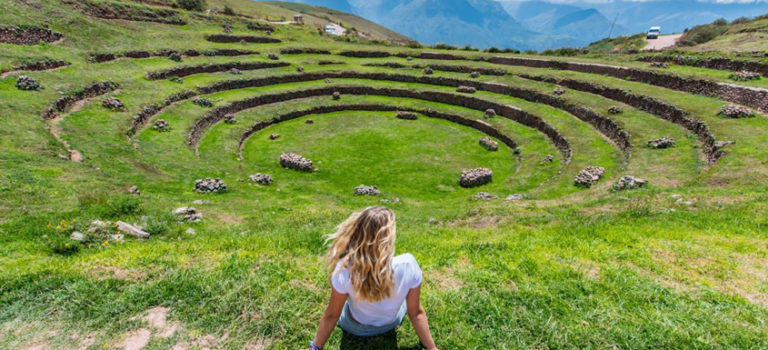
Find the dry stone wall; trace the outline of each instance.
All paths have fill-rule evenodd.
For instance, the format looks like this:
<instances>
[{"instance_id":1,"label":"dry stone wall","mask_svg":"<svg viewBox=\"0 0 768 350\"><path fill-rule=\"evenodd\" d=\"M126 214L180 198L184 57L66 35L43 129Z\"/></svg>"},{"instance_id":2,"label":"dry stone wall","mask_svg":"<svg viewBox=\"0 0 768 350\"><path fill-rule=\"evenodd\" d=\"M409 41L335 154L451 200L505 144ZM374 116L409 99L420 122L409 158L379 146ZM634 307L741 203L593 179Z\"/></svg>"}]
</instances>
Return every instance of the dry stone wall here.
<instances>
[{"instance_id":1,"label":"dry stone wall","mask_svg":"<svg viewBox=\"0 0 768 350\"><path fill-rule=\"evenodd\" d=\"M148 80L156 80L165 79L169 77L182 77L195 74L222 72L236 69L241 71L274 68L289 66L291 64L284 62L229 62L231 63L210 64L176 67L170 69L154 72L148 72L146 75Z\"/></svg>"},{"instance_id":2,"label":"dry stone wall","mask_svg":"<svg viewBox=\"0 0 768 350\"><path fill-rule=\"evenodd\" d=\"M240 42L255 43L278 43L283 42L279 39L270 37L264 37L241 35L234 35L216 34L208 35L204 38L208 41L219 43L236 43Z\"/></svg>"},{"instance_id":3,"label":"dry stone wall","mask_svg":"<svg viewBox=\"0 0 768 350\"><path fill-rule=\"evenodd\" d=\"M77 92L69 96L64 96L53 102L50 108L43 113L42 118L48 120L53 119L73 105L78 101L104 94L117 89L118 85L116 83L109 81L105 81L103 82L96 82L89 85Z\"/></svg>"},{"instance_id":4,"label":"dry stone wall","mask_svg":"<svg viewBox=\"0 0 768 350\"><path fill-rule=\"evenodd\" d=\"M19 45L35 45L41 42L54 42L63 38L63 34L49 30L49 29L31 26L21 26L19 27L0 27L0 43L14 44Z\"/></svg>"}]
</instances>

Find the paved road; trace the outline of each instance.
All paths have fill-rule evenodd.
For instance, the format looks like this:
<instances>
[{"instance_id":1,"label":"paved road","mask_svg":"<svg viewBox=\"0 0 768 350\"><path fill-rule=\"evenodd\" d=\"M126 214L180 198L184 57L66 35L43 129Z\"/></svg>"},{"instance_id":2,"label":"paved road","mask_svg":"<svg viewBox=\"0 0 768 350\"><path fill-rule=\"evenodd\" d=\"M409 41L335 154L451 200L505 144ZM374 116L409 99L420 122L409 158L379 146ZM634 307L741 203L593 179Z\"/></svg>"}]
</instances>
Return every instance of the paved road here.
<instances>
[{"instance_id":1,"label":"paved road","mask_svg":"<svg viewBox=\"0 0 768 350\"><path fill-rule=\"evenodd\" d=\"M667 48L674 46L677 41L683 34L673 34L671 35L663 35L656 39L647 39L647 45L643 49L644 51L653 50L659 50Z\"/></svg>"}]
</instances>

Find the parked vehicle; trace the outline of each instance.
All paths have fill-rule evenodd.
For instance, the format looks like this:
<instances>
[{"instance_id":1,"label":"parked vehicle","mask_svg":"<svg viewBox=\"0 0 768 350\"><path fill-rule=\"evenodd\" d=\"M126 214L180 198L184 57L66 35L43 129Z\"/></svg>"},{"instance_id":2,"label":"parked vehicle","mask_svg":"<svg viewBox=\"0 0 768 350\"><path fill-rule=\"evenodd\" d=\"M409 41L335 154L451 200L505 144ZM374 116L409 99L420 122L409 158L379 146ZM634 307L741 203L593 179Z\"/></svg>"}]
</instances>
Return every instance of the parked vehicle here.
<instances>
[{"instance_id":1,"label":"parked vehicle","mask_svg":"<svg viewBox=\"0 0 768 350\"><path fill-rule=\"evenodd\" d=\"M660 36L661 32L661 27L657 26L653 26L655 27L651 27L647 33L647 39L656 39Z\"/></svg>"}]
</instances>

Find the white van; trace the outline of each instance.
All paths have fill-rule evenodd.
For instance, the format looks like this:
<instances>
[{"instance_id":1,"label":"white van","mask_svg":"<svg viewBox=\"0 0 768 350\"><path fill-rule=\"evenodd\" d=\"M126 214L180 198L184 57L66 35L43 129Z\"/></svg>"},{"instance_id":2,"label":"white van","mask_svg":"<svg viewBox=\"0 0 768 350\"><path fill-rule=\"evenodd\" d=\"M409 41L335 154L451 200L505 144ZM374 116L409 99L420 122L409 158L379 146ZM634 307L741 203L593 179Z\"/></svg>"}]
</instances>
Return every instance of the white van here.
<instances>
[{"instance_id":1,"label":"white van","mask_svg":"<svg viewBox=\"0 0 768 350\"><path fill-rule=\"evenodd\" d=\"M657 26L652 26L647 33L647 39L657 39L660 35L661 27Z\"/></svg>"}]
</instances>

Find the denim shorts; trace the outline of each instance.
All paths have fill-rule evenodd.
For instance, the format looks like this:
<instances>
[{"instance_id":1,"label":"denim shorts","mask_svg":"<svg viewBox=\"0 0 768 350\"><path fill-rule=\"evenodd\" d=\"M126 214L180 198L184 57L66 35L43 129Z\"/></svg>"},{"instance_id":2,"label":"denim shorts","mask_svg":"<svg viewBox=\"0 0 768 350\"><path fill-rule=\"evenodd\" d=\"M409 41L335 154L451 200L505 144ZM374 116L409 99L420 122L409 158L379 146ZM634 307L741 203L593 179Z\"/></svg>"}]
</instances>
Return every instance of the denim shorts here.
<instances>
[{"instance_id":1,"label":"denim shorts","mask_svg":"<svg viewBox=\"0 0 768 350\"><path fill-rule=\"evenodd\" d=\"M390 324L381 326L372 326L359 323L350 317L349 304L347 301L344 306L342 313L337 323L341 329L353 335L361 337L370 337L380 335L388 332L396 328L401 325L407 312L406 304L404 302L403 304L398 312L394 322Z\"/></svg>"}]
</instances>

